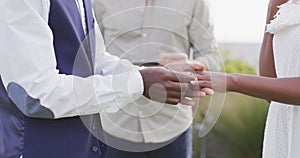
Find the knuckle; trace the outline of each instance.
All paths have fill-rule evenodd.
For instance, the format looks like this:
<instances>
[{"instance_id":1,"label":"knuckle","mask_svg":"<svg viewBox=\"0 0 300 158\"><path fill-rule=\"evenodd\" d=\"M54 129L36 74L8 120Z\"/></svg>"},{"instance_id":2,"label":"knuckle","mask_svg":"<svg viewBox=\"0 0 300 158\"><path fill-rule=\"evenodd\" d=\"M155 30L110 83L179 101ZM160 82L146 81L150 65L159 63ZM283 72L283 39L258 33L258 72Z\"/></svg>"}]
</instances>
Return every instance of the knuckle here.
<instances>
[{"instance_id":1,"label":"knuckle","mask_svg":"<svg viewBox=\"0 0 300 158\"><path fill-rule=\"evenodd\" d=\"M181 90L183 91L187 91L189 89L189 85L185 83L184 82L181 86Z\"/></svg>"},{"instance_id":2,"label":"knuckle","mask_svg":"<svg viewBox=\"0 0 300 158\"><path fill-rule=\"evenodd\" d=\"M161 77L162 75L163 79L167 79L171 78L172 75L170 71L161 71Z\"/></svg>"},{"instance_id":3,"label":"knuckle","mask_svg":"<svg viewBox=\"0 0 300 158\"><path fill-rule=\"evenodd\" d=\"M172 88L173 86L173 85L170 81L166 81L165 83L164 81L164 86L168 89Z\"/></svg>"}]
</instances>

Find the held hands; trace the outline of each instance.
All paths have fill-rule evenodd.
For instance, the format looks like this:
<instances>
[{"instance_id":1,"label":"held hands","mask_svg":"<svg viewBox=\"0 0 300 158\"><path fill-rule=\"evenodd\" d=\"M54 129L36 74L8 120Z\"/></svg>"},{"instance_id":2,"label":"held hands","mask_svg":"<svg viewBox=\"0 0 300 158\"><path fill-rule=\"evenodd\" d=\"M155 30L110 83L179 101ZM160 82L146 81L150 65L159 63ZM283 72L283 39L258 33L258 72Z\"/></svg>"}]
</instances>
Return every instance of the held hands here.
<instances>
[{"instance_id":1,"label":"held hands","mask_svg":"<svg viewBox=\"0 0 300 158\"><path fill-rule=\"evenodd\" d=\"M195 75L195 72L201 72L205 70L207 70L206 66L200 62L196 60L188 60L188 57L186 53L161 53L159 57L159 62L161 66L163 66L172 71L181 72L191 72L189 73ZM190 88L187 93L187 94L194 93L198 93L199 95L197 96L202 97L203 97L207 95L211 95L215 92L212 89L204 87L194 86L190 86ZM198 77L194 76L195 79L193 80L197 80L197 78ZM184 97L190 100L192 99L188 97L187 97Z\"/></svg>"},{"instance_id":2,"label":"held hands","mask_svg":"<svg viewBox=\"0 0 300 158\"><path fill-rule=\"evenodd\" d=\"M185 72L190 72L195 74L198 81L192 81L193 85L192 87L198 86L200 90L201 92L202 90L204 97L206 93L207 94L209 95L213 93L212 89L213 89L219 92L223 92L230 91L235 78L231 75L225 73L204 71L208 69L204 65L198 61L194 60L188 60L188 56L184 53L175 53L169 54L171 53L167 54L161 54L160 57L159 62L160 60L160 65L164 66L169 69L174 71Z\"/></svg>"},{"instance_id":3,"label":"held hands","mask_svg":"<svg viewBox=\"0 0 300 158\"><path fill-rule=\"evenodd\" d=\"M233 84L235 79L234 78L232 75L224 73L218 72L201 71L197 71L196 73L198 81L191 81L191 84L194 86L204 87L212 89L216 91L221 92L231 91L232 84Z\"/></svg>"},{"instance_id":4,"label":"held hands","mask_svg":"<svg viewBox=\"0 0 300 158\"><path fill-rule=\"evenodd\" d=\"M192 86L191 81L198 81L197 75L194 74L195 71L202 72L205 68L204 64L194 62L190 62L187 60L187 56L182 55L180 56L174 57L174 53L172 59L171 59L166 56L163 57L164 61L160 64L165 67L157 67L147 68L140 70L140 72L143 78L144 84L144 91L143 95L148 98L156 101L169 103L174 104L182 103L186 105L196 105L195 101L190 98L200 98L209 95L213 94L212 90L208 88L200 88L200 90L198 85L194 83L197 86Z\"/></svg>"},{"instance_id":5,"label":"held hands","mask_svg":"<svg viewBox=\"0 0 300 158\"><path fill-rule=\"evenodd\" d=\"M189 98L199 98L203 97L208 94L212 94L214 92L207 88L199 90L198 86L192 86L190 81L195 81L195 75L185 72L177 72L169 70L163 67L147 68L140 70L143 79L144 85L144 91L143 95L148 98L156 101L169 103L170 104L175 104L182 103L186 105L195 105L195 101Z\"/></svg>"}]
</instances>

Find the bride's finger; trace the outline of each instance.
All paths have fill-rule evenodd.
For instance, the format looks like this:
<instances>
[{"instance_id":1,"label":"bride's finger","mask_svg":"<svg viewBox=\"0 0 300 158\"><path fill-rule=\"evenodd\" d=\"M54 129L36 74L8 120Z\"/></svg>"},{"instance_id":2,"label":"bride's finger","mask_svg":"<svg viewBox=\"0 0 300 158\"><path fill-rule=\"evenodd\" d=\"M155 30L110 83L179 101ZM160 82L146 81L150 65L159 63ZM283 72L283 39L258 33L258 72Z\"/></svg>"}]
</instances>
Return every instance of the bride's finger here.
<instances>
[{"instance_id":1,"label":"bride's finger","mask_svg":"<svg viewBox=\"0 0 300 158\"><path fill-rule=\"evenodd\" d=\"M194 86L199 86L201 88L212 88L212 82L210 81L205 80L202 80L198 81L190 81L191 85Z\"/></svg>"},{"instance_id":2,"label":"bride's finger","mask_svg":"<svg viewBox=\"0 0 300 158\"><path fill-rule=\"evenodd\" d=\"M203 88L200 90L204 92L208 95L213 95L214 94L214 90L213 90L209 88Z\"/></svg>"},{"instance_id":3,"label":"bride's finger","mask_svg":"<svg viewBox=\"0 0 300 158\"><path fill-rule=\"evenodd\" d=\"M192 90L192 89L188 91L187 92L185 95L186 97L193 98L201 98L205 96L206 96L207 93L205 91L199 90L201 91L197 90Z\"/></svg>"},{"instance_id":4,"label":"bride's finger","mask_svg":"<svg viewBox=\"0 0 300 158\"><path fill-rule=\"evenodd\" d=\"M198 80L206 80L211 81L212 76L211 75L209 72L205 71L200 71L202 72L197 71L196 74L195 74Z\"/></svg>"}]
</instances>

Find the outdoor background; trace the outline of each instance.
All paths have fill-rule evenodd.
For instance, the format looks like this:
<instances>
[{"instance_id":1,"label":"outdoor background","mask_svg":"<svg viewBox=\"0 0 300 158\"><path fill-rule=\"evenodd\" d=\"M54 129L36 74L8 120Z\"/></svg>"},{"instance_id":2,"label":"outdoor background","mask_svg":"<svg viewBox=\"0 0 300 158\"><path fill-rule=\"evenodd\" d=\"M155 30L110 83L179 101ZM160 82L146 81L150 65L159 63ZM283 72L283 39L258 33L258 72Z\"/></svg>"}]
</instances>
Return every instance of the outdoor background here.
<instances>
[{"instance_id":1,"label":"outdoor background","mask_svg":"<svg viewBox=\"0 0 300 158\"><path fill-rule=\"evenodd\" d=\"M235 93L227 93L225 103L220 117L217 123L209 134L203 138L198 137L197 128L203 117L206 109L205 102L209 102L209 98L203 99L204 105L200 107L194 121L193 154L193 158L261 158L263 135L266 117L268 109L268 104L266 101ZM268 0L209 0L212 11L212 16L214 20L216 39L219 45L219 49L224 58L225 69L224 71L232 73L237 73L258 74L258 66L259 52L265 27L265 20L267 9Z\"/></svg>"}]
</instances>

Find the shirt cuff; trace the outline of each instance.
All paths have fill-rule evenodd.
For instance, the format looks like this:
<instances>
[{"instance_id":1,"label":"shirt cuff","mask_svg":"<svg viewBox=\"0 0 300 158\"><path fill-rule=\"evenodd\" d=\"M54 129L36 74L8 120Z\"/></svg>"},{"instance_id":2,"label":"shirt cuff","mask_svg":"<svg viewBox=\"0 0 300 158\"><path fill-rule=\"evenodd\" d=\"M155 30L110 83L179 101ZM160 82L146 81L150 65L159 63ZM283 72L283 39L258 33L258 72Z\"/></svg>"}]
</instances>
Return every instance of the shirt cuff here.
<instances>
[{"instance_id":1,"label":"shirt cuff","mask_svg":"<svg viewBox=\"0 0 300 158\"><path fill-rule=\"evenodd\" d=\"M117 112L126 105L137 100L137 99L141 97L144 91L143 79L141 73L140 75L139 68L135 66L134 70L120 74L121 76L116 77L116 79L113 79L112 87L113 89L113 93L114 101L110 104L108 104L103 108L105 113L113 113Z\"/></svg>"},{"instance_id":2,"label":"shirt cuff","mask_svg":"<svg viewBox=\"0 0 300 158\"><path fill-rule=\"evenodd\" d=\"M137 99L138 98L142 95L144 91L144 87L143 80L141 73L139 71L140 68L138 67L136 67L135 71L133 71L131 76L130 77L128 81L129 89L129 94L135 98Z\"/></svg>"}]
</instances>

